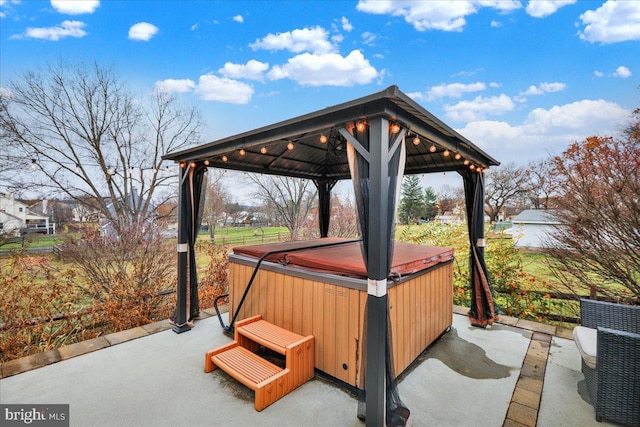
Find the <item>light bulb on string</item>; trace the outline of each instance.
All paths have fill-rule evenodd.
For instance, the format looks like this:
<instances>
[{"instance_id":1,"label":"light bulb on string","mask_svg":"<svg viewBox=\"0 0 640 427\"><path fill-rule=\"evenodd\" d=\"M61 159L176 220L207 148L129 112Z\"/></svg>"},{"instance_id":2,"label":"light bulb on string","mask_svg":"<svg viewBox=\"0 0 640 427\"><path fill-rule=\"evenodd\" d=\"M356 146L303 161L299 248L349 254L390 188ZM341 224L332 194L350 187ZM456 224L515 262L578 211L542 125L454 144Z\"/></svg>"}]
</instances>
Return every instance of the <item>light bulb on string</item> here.
<instances>
[{"instance_id":1,"label":"light bulb on string","mask_svg":"<svg viewBox=\"0 0 640 427\"><path fill-rule=\"evenodd\" d=\"M394 123L391 127L391 131L393 134L397 134L400 130L400 126L399 125Z\"/></svg>"},{"instance_id":2,"label":"light bulb on string","mask_svg":"<svg viewBox=\"0 0 640 427\"><path fill-rule=\"evenodd\" d=\"M266 154L267 153L267 149L264 145L263 147L261 147L260 151L262 154Z\"/></svg>"},{"instance_id":3,"label":"light bulb on string","mask_svg":"<svg viewBox=\"0 0 640 427\"><path fill-rule=\"evenodd\" d=\"M456 153L454 157L455 160L460 160L462 156L461 155L460 153Z\"/></svg>"},{"instance_id":4,"label":"light bulb on string","mask_svg":"<svg viewBox=\"0 0 640 427\"><path fill-rule=\"evenodd\" d=\"M437 151L437 147L433 144L429 147L429 151L432 153L435 153Z\"/></svg>"},{"instance_id":5,"label":"light bulb on string","mask_svg":"<svg viewBox=\"0 0 640 427\"><path fill-rule=\"evenodd\" d=\"M325 135L321 135L319 140L320 140L321 143L324 144L327 142L327 137Z\"/></svg>"},{"instance_id":6,"label":"light bulb on string","mask_svg":"<svg viewBox=\"0 0 640 427\"><path fill-rule=\"evenodd\" d=\"M416 146L420 144L421 142L420 138L416 135L413 139L413 144L416 145Z\"/></svg>"},{"instance_id":7,"label":"light bulb on string","mask_svg":"<svg viewBox=\"0 0 640 427\"><path fill-rule=\"evenodd\" d=\"M466 159L465 159L463 163L465 165L469 165L470 161Z\"/></svg>"},{"instance_id":8,"label":"light bulb on string","mask_svg":"<svg viewBox=\"0 0 640 427\"><path fill-rule=\"evenodd\" d=\"M363 132L365 129L365 123L361 121L356 124L356 128L358 131L359 132Z\"/></svg>"},{"instance_id":9,"label":"light bulb on string","mask_svg":"<svg viewBox=\"0 0 640 427\"><path fill-rule=\"evenodd\" d=\"M445 157L447 157L451 154L450 153L448 149L445 149L443 153L444 158Z\"/></svg>"},{"instance_id":10,"label":"light bulb on string","mask_svg":"<svg viewBox=\"0 0 640 427\"><path fill-rule=\"evenodd\" d=\"M245 149L243 148L242 147L239 151L239 155L242 156L244 156L246 153Z\"/></svg>"},{"instance_id":11,"label":"light bulb on string","mask_svg":"<svg viewBox=\"0 0 640 427\"><path fill-rule=\"evenodd\" d=\"M295 146L294 146L293 142L289 142L287 145L288 150L293 150Z\"/></svg>"},{"instance_id":12,"label":"light bulb on string","mask_svg":"<svg viewBox=\"0 0 640 427\"><path fill-rule=\"evenodd\" d=\"M228 157L225 155L222 156L222 161L225 162L229 161L228 160Z\"/></svg>"},{"instance_id":13,"label":"light bulb on string","mask_svg":"<svg viewBox=\"0 0 640 427\"><path fill-rule=\"evenodd\" d=\"M206 159L204 162L205 165L208 166L210 165L210 163L209 159Z\"/></svg>"}]
</instances>

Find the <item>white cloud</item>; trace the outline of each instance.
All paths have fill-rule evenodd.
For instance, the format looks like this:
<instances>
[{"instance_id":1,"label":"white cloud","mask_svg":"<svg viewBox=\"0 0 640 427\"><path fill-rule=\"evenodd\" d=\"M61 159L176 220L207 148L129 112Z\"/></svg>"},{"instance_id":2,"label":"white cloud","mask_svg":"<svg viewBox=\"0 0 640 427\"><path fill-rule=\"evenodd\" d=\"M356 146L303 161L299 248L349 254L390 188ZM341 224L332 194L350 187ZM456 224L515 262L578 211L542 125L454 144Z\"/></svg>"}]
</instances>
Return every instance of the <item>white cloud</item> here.
<instances>
[{"instance_id":1,"label":"white cloud","mask_svg":"<svg viewBox=\"0 0 640 427\"><path fill-rule=\"evenodd\" d=\"M88 34L83 28L87 25L83 22L79 21L73 21L65 20L58 26L52 27L32 28L28 28L23 35L12 36L12 38L23 38L21 37L49 40L54 42L66 37L74 37L78 38L83 37Z\"/></svg>"},{"instance_id":2,"label":"white cloud","mask_svg":"<svg viewBox=\"0 0 640 427\"><path fill-rule=\"evenodd\" d=\"M336 53L316 54L304 53L291 58L285 65L275 66L269 71L268 76L271 80L289 78L304 86L352 86L356 84L368 84L380 75L359 50L355 50L345 57Z\"/></svg>"},{"instance_id":3,"label":"white cloud","mask_svg":"<svg viewBox=\"0 0 640 427\"><path fill-rule=\"evenodd\" d=\"M140 22L130 27L128 34L128 38L132 40L149 41L154 35L158 33L159 28L152 24L145 22Z\"/></svg>"},{"instance_id":4,"label":"white cloud","mask_svg":"<svg viewBox=\"0 0 640 427\"><path fill-rule=\"evenodd\" d=\"M605 44L633 40L640 40L640 2L634 1L615 1L609 0L596 10L590 10L580 15L580 19L585 26L584 30L579 32L580 38L590 42L600 42Z\"/></svg>"},{"instance_id":5,"label":"white cloud","mask_svg":"<svg viewBox=\"0 0 640 427\"><path fill-rule=\"evenodd\" d=\"M562 91L567 87L565 83L554 82L550 83L544 82L536 86L532 85L524 92L519 94L528 96L531 95L541 95L545 93L550 93Z\"/></svg>"},{"instance_id":6,"label":"white cloud","mask_svg":"<svg viewBox=\"0 0 640 427\"><path fill-rule=\"evenodd\" d=\"M219 73L225 77L237 79L238 78L242 78L262 81L264 76L264 72L269 68L269 64L254 60L250 60L245 64L236 64L229 62L225 63L224 67L218 70Z\"/></svg>"},{"instance_id":7,"label":"white cloud","mask_svg":"<svg viewBox=\"0 0 640 427\"><path fill-rule=\"evenodd\" d=\"M491 82L490 81L489 86L493 88L498 88L502 86L500 83L495 82Z\"/></svg>"},{"instance_id":8,"label":"white cloud","mask_svg":"<svg viewBox=\"0 0 640 427\"><path fill-rule=\"evenodd\" d=\"M10 14L13 10L12 5L19 4L21 0L0 0L0 18L4 18Z\"/></svg>"},{"instance_id":9,"label":"white cloud","mask_svg":"<svg viewBox=\"0 0 640 427\"><path fill-rule=\"evenodd\" d=\"M155 91L163 93L183 93L188 92L194 89L196 85L191 79L166 79L161 81L157 81L155 85Z\"/></svg>"},{"instance_id":10,"label":"white cloud","mask_svg":"<svg viewBox=\"0 0 640 427\"><path fill-rule=\"evenodd\" d=\"M629 68L628 68L624 66L619 66L613 75L615 77L623 78L627 78L631 76L633 74L632 73Z\"/></svg>"},{"instance_id":11,"label":"white cloud","mask_svg":"<svg viewBox=\"0 0 640 427\"><path fill-rule=\"evenodd\" d=\"M242 23L244 22L244 19L242 15L239 14L235 16L234 15L233 19L235 22Z\"/></svg>"},{"instance_id":12,"label":"white cloud","mask_svg":"<svg viewBox=\"0 0 640 427\"><path fill-rule=\"evenodd\" d=\"M354 27L349 21L346 17L342 16L341 21L342 28L344 31L349 32L353 30L354 28Z\"/></svg>"},{"instance_id":13,"label":"white cloud","mask_svg":"<svg viewBox=\"0 0 640 427\"><path fill-rule=\"evenodd\" d=\"M196 30L198 29L200 25L199 23L196 23L194 24L190 27L192 31Z\"/></svg>"},{"instance_id":14,"label":"white cloud","mask_svg":"<svg viewBox=\"0 0 640 427\"><path fill-rule=\"evenodd\" d=\"M15 98L14 97L14 95L10 89L4 87L0 87L0 98L11 99Z\"/></svg>"},{"instance_id":15,"label":"white cloud","mask_svg":"<svg viewBox=\"0 0 640 427\"><path fill-rule=\"evenodd\" d=\"M240 104L248 104L255 90L249 85L239 81L226 78L221 78L211 74L201 75L197 84L192 79L167 79L155 82L155 91L161 93L180 93L193 92L198 95L201 99L208 101L216 101L225 103Z\"/></svg>"},{"instance_id":16,"label":"white cloud","mask_svg":"<svg viewBox=\"0 0 640 427\"><path fill-rule=\"evenodd\" d=\"M377 38L377 35L373 33L369 32L363 32L361 36L363 40L363 43L366 45L372 46Z\"/></svg>"},{"instance_id":17,"label":"white cloud","mask_svg":"<svg viewBox=\"0 0 640 427\"><path fill-rule=\"evenodd\" d=\"M296 29L292 31L288 32L273 34L269 34L263 38L249 45L253 50L263 49L272 51L287 50L295 53L306 52L310 52L318 54L333 52L337 49L332 43L328 41L328 32L320 26L310 28Z\"/></svg>"},{"instance_id":18,"label":"white cloud","mask_svg":"<svg viewBox=\"0 0 640 427\"><path fill-rule=\"evenodd\" d=\"M539 18L543 18L553 14L560 8L564 6L570 5L576 3L577 0L530 0L525 9L528 14L533 17Z\"/></svg>"},{"instance_id":19,"label":"white cloud","mask_svg":"<svg viewBox=\"0 0 640 427\"><path fill-rule=\"evenodd\" d=\"M427 93L427 99L433 100L439 98L448 97L457 98L461 97L463 93L483 91L487 88L484 82L476 82L469 84L458 83L446 84L441 84L430 88Z\"/></svg>"},{"instance_id":20,"label":"white cloud","mask_svg":"<svg viewBox=\"0 0 640 427\"><path fill-rule=\"evenodd\" d=\"M500 115L513 110L515 106L513 100L504 93L498 96L488 97L477 96L473 101L462 101L454 105L444 105L443 108L448 118L453 121L469 121L482 120L489 115Z\"/></svg>"},{"instance_id":21,"label":"white cloud","mask_svg":"<svg viewBox=\"0 0 640 427\"><path fill-rule=\"evenodd\" d=\"M490 26L494 28L497 28L502 27L503 24L501 22L497 21L493 20L495 21L491 21Z\"/></svg>"},{"instance_id":22,"label":"white cloud","mask_svg":"<svg viewBox=\"0 0 640 427\"><path fill-rule=\"evenodd\" d=\"M508 12L522 7L520 1L516 0L502 1L422 1L409 2L404 0L389 0L385 1L369 0L360 0L356 7L358 11L375 14L381 14L404 17L405 21L413 26L418 31L432 30L453 31L462 31L466 23L465 17L474 14L482 7L488 7L497 9L501 12Z\"/></svg>"},{"instance_id":23,"label":"white cloud","mask_svg":"<svg viewBox=\"0 0 640 427\"><path fill-rule=\"evenodd\" d=\"M198 85L195 89L195 93L199 95L202 100L213 101L236 104L246 104L251 100L254 90L251 86L245 83L226 78L220 78L211 74L200 76Z\"/></svg>"},{"instance_id":24,"label":"white cloud","mask_svg":"<svg viewBox=\"0 0 640 427\"><path fill-rule=\"evenodd\" d=\"M557 154L567 148L569 144L592 135L614 135L621 125L628 120L630 112L613 103L602 100L583 100L560 106L555 106L550 109L536 109L530 112L524 122L518 125L512 125L506 122L481 120L471 122L458 131L489 153L495 153L495 157L502 162L542 159L551 154Z\"/></svg>"},{"instance_id":25,"label":"white cloud","mask_svg":"<svg viewBox=\"0 0 640 427\"><path fill-rule=\"evenodd\" d=\"M92 13L98 8L100 4L100 0L51 0L51 5L57 12L65 14L74 15Z\"/></svg>"}]
</instances>

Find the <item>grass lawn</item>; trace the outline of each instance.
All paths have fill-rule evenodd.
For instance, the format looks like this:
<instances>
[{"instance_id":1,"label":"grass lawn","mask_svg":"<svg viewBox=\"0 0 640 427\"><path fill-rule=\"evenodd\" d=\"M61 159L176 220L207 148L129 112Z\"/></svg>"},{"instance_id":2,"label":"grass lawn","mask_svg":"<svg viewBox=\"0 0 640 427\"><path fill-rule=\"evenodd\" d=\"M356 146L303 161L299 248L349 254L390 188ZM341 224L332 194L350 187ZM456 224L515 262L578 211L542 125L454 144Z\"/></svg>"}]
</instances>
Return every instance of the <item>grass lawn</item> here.
<instances>
[{"instance_id":1,"label":"grass lawn","mask_svg":"<svg viewBox=\"0 0 640 427\"><path fill-rule=\"evenodd\" d=\"M33 248L43 248L50 247L63 242L68 235L64 234L45 235L43 234L32 234L21 237L8 238L5 242L7 243L0 245L0 250L16 250L24 247Z\"/></svg>"}]
</instances>

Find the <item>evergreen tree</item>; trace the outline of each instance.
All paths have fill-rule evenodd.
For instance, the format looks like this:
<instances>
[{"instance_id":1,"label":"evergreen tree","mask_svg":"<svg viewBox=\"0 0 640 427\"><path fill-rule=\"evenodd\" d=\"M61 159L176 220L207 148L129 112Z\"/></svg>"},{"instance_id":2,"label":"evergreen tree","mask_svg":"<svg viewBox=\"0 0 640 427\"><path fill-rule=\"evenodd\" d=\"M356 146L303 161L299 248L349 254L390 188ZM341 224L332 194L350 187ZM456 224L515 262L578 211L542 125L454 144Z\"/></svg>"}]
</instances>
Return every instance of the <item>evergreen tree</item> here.
<instances>
[{"instance_id":1,"label":"evergreen tree","mask_svg":"<svg viewBox=\"0 0 640 427\"><path fill-rule=\"evenodd\" d=\"M425 203L418 175L411 175L409 176L405 176L402 185L400 204L399 210L400 220L403 223L417 222L424 213Z\"/></svg>"},{"instance_id":2,"label":"evergreen tree","mask_svg":"<svg viewBox=\"0 0 640 427\"><path fill-rule=\"evenodd\" d=\"M432 187L427 187L424 192L424 218L427 220L432 220L438 215L437 195L435 191Z\"/></svg>"}]
</instances>

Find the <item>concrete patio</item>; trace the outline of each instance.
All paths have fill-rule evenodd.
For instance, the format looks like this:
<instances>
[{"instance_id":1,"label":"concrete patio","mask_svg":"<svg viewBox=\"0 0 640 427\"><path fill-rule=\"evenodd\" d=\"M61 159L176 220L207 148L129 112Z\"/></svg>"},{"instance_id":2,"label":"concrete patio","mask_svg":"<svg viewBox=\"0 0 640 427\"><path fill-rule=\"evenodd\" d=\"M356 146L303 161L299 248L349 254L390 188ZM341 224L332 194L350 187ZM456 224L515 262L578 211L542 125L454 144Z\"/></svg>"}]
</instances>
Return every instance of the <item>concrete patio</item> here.
<instances>
[{"instance_id":1,"label":"concrete patio","mask_svg":"<svg viewBox=\"0 0 640 427\"><path fill-rule=\"evenodd\" d=\"M204 314L191 331L178 335L168 329L167 321L111 335L90 342L3 364L0 385L0 404L69 404L71 426L285 426L365 426L356 416L356 397L319 376L259 413L253 409L253 393L219 370L207 374L203 372L204 353L231 340L222 333L217 318ZM609 424L595 422L593 407L589 404L580 367L580 356L566 330L507 317L487 329L471 328L463 309L456 307L452 330L436 343L402 379L399 385L400 396L411 410L413 426L601 426Z\"/></svg>"}]
</instances>

